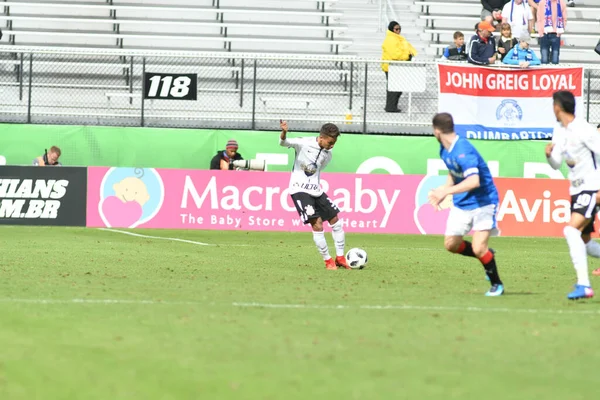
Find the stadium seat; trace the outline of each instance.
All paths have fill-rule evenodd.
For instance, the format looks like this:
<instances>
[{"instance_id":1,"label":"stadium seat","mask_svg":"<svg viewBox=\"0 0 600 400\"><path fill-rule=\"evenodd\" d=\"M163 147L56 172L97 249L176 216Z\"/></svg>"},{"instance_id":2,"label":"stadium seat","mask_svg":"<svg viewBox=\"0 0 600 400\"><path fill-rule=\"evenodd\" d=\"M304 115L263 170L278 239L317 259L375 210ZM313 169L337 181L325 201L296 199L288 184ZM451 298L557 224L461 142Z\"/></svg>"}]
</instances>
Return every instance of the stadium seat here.
<instances>
[{"instance_id":1,"label":"stadium seat","mask_svg":"<svg viewBox=\"0 0 600 400\"><path fill-rule=\"evenodd\" d=\"M254 1L250 7L245 6L246 2L231 0L217 0L200 2L172 1L161 4L149 4L140 0L132 0L125 3L116 2L32 1L3 1L5 13L0 17L8 26L4 32L10 44L36 46L144 49L244 52L285 52L335 54L341 53L350 44L350 40L337 36L348 27L335 23L342 13L328 10L328 5L338 0L315 1L301 0L292 2L294 6L304 5L303 9L286 6L286 2L268 0Z\"/></svg>"}]
</instances>

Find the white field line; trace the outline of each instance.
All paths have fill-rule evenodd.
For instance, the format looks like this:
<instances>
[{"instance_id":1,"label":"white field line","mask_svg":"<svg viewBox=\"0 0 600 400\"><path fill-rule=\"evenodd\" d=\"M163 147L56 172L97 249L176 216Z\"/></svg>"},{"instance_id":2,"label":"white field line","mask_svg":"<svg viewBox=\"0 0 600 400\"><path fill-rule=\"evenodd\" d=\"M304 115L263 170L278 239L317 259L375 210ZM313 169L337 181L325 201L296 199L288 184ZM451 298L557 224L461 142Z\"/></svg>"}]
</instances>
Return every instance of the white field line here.
<instances>
[{"instance_id":1,"label":"white field line","mask_svg":"<svg viewBox=\"0 0 600 400\"><path fill-rule=\"evenodd\" d=\"M193 244L205 246L216 246L216 244L212 244L177 238L164 237L156 236L145 235L137 233L108 228L97 228L100 230L110 232L119 233L136 237L151 239L164 240L174 241ZM447 251L443 248L427 248L405 247L371 247L371 249L378 249L383 250L387 249L396 250L406 250L429 251ZM264 244L226 244L222 246L239 247L264 247Z\"/></svg>"},{"instance_id":2,"label":"white field line","mask_svg":"<svg viewBox=\"0 0 600 400\"><path fill-rule=\"evenodd\" d=\"M214 244L210 244L202 242L195 241L177 238L164 237L145 235L132 232L106 228L98 228L99 230L117 233L119 233L136 237L152 239L161 240L166 240L186 243L205 246L214 246Z\"/></svg>"},{"instance_id":3,"label":"white field line","mask_svg":"<svg viewBox=\"0 0 600 400\"><path fill-rule=\"evenodd\" d=\"M143 300L111 299L37 299L33 298L29 299L19 298L0 298L0 303L15 303L38 304L101 304L108 305L112 304L117 305L124 305L128 304L137 305L157 305L161 304L170 305L199 305L202 303L194 302L190 302L178 301L174 302L155 300Z\"/></svg>"},{"instance_id":4,"label":"white field line","mask_svg":"<svg viewBox=\"0 0 600 400\"><path fill-rule=\"evenodd\" d=\"M173 241L191 244L205 246L216 246L239 247L248 247L254 245L246 244L213 244L190 240L178 238L155 236L145 235L137 233L108 228L98 228L99 230L123 234L131 236L150 239L163 240ZM264 246L258 244L255 246Z\"/></svg>"},{"instance_id":5,"label":"white field line","mask_svg":"<svg viewBox=\"0 0 600 400\"><path fill-rule=\"evenodd\" d=\"M132 232L108 228L98 228L99 230L123 234L142 238L173 241L205 246L217 246L220 244L212 244L201 242L177 238L154 236L140 234ZM446 252L447 250L443 248L443 246L433 248L411 247L389 246L377 247L369 247L369 249L376 250L395 250L418 251L441 252ZM224 244L225 247L264 247L264 244ZM569 253L566 251L553 251L549 253ZM528 251L520 251L518 252L531 253ZM530 252L534 253L534 250Z\"/></svg>"},{"instance_id":6,"label":"white field line","mask_svg":"<svg viewBox=\"0 0 600 400\"><path fill-rule=\"evenodd\" d=\"M549 315L585 315L600 316L600 310L576 310L541 309L485 307L451 306L392 305L330 305L308 304L281 304L250 302L236 302L229 304L224 304L189 301L134 300L120 299L50 299L0 298L0 303L15 303L32 304L53 305L76 304L101 305L186 305L208 307L223 305L230 305L234 307L245 308L284 309L291 310L295 309L318 310L359 310L382 311L410 311L433 312L458 312L481 313L504 313L508 314L515 313Z\"/></svg>"},{"instance_id":7,"label":"white field line","mask_svg":"<svg viewBox=\"0 0 600 400\"><path fill-rule=\"evenodd\" d=\"M463 307L453 306L430 306L408 305L324 305L298 304L282 304L260 303L242 303L234 302L233 306L237 307L250 308L287 309L324 309L347 310L388 310L411 311L421 311L430 312L434 311L443 312L464 312L487 313L516 313L539 314L548 314L555 315L566 314L595 315L600 316L600 310L568 310L546 309L505 308L491 307L471 307L467 306Z\"/></svg>"}]
</instances>

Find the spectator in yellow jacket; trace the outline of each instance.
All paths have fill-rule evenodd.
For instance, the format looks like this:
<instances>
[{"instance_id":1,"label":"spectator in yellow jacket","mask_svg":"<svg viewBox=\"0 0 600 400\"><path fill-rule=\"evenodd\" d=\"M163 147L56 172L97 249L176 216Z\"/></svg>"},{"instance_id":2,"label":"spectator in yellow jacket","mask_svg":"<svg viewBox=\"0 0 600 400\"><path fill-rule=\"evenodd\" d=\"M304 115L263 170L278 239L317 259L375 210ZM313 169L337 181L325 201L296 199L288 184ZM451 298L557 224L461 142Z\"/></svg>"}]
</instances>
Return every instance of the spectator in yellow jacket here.
<instances>
[{"instance_id":1,"label":"spectator in yellow jacket","mask_svg":"<svg viewBox=\"0 0 600 400\"><path fill-rule=\"evenodd\" d=\"M397 21L391 21L386 32L386 37L382 45L382 60L410 61L417 53L415 49L404 37L400 35L402 29ZM402 112L398 107L398 102L403 92L392 92L385 90L387 91L385 112ZM389 63L382 63L381 66L386 76L386 81L388 77Z\"/></svg>"}]
</instances>

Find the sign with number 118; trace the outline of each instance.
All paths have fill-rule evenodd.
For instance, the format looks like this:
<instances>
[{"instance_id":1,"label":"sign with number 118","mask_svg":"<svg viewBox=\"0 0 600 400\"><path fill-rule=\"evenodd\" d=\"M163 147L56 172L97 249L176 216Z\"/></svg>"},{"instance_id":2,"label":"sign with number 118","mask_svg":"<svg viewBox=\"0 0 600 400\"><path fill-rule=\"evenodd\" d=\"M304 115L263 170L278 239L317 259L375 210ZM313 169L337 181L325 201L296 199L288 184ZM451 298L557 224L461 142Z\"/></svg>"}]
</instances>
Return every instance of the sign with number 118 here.
<instances>
[{"instance_id":1,"label":"sign with number 118","mask_svg":"<svg viewBox=\"0 0 600 400\"><path fill-rule=\"evenodd\" d=\"M166 74L146 72L144 75L144 99L183 100L197 100L197 74Z\"/></svg>"}]
</instances>

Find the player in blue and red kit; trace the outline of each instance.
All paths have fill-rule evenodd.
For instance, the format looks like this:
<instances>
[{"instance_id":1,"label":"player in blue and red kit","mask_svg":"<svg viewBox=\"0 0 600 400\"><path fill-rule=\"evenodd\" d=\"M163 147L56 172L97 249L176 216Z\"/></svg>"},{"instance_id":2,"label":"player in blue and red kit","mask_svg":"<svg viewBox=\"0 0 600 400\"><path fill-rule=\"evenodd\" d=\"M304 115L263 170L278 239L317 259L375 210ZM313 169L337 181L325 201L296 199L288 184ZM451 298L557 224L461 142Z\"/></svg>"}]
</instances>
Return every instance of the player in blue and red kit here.
<instances>
[{"instance_id":1,"label":"player in blue and red kit","mask_svg":"<svg viewBox=\"0 0 600 400\"><path fill-rule=\"evenodd\" d=\"M496 216L499 200L498 193L489 169L485 161L471 143L466 139L459 137L454 130L454 124L452 116L447 113L438 113L433 119L433 129L435 137L440 143L440 155L449 171L447 183L442 186L433 190L429 194L430 203L436 208L450 194L453 198L453 206L448 217L444 241L445 247L448 251L470 257L476 257L483 265L492 286L485 296L501 296L504 292L504 287L498 273L494 253L488 248L489 237L498 233L496 222ZM472 243L462 238L472 230L474 231Z\"/></svg>"}]
</instances>

